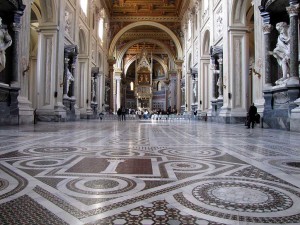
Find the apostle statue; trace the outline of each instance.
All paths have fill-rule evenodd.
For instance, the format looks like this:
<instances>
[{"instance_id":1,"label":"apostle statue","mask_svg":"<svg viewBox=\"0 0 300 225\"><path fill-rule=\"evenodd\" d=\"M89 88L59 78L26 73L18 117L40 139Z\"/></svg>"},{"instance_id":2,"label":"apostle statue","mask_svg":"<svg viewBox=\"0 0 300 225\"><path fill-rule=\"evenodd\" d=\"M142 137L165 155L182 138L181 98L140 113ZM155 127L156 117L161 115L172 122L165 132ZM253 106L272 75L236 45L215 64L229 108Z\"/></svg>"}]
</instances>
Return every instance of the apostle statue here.
<instances>
[{"instance_id":1,"label":"apostle statue","mask_svg":"<svg viewBox=\"0 0 300 225\"><path fill-rule=\"evenodd\" d=\"M2 24L2 19L0 16L0 73L3 69L4 70L6 62L6 58L5 53L6 49L12 45L12 39L8 32L4 27Z\"/></svg>"},{"instance_id":2,"label":"apostle statue","mask_svg":"<svg viewBox=\"0 0 300 225\"><path fill-rule=\"evenodd\" d=\"M69 91L70 83L74 81L75 80L73 75L72 74L68 68L67 71L67 90L66 94L68 94Z\"/></svg>"},{"instance_id":3,"label":"apostle statue","mask_svg":"<svg viewBox=\"0 0 300 225\"><path fill-rule=\"evenodd\" d=\"M290 74L290 40L289 27L286 22L280 22L276 24L276 28L279 33L279 36L278 36L276 48L271 53L277 60L282 69L283 77L279 79L276 83L278 85L282 84L288 78Z\"/></svg>"}]
</instances>

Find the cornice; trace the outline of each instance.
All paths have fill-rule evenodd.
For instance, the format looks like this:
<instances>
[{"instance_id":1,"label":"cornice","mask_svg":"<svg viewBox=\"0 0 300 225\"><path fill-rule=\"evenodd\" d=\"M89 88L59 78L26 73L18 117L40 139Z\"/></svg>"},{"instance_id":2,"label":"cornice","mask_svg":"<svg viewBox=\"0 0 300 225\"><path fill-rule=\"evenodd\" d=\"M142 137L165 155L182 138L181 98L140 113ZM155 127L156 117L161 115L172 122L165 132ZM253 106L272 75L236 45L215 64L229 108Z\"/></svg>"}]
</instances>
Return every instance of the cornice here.
<instances>
[{"instance_id":1,"label":"cornice","mask_svg":"<svg viewBox=\"0 0 300 225\"><path fill-rule=\"evenodd\" d=\"M136 38L142 38L146 37L148 38L152 38L152 37L156 39L168 39L169 41L170 37L168 34L161 32L154 32L156 33L149 31L151 32L135 32L129 33L129 32L122 35L120 39L126 39L131 38L129 39Z\"/></svg>"},{"instance_id":2,"label":"cornice","mask_svg":"<svg viewBox=\"0 0 300 225\"><path fill-rule=\"evenodd\" d=\"M180 18L178 17L171 17L161 16L157 17L147 16L118 16L116 17L112 17L110 21L111 22L130 22L142 21L147 21L164 22L180 22Z\"/></svg>"}]
</instances>

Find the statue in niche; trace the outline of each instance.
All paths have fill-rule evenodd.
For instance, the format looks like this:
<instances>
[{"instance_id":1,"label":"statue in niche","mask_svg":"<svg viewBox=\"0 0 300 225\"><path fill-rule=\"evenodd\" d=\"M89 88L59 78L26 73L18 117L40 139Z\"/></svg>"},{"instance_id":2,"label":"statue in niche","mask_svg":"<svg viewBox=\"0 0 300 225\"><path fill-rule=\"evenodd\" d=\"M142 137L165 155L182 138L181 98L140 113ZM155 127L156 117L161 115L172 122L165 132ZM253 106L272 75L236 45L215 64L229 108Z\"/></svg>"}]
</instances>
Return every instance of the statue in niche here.
<instances>
[{"instance_id":1,"label":"statue in niche","mask_svg":"<svg viewBox=\"0 0 300 225\"><path fill-rule=\"evenodd\" d=\"M92 95L92 101L94 101L96 97L95 85L97 84L95 84L96 82L94 78L92 78L91 84L92 82L91 87L92 91L91 89Z\"/></svg>"},{"instance_id":2,"label":"statue in niche","mask_svg":"<svg viewBox=\"0 0 300 225\"><path fill-rule=\"evenodd\" d=\"M197 81L194 81L193 84L193 103L196 103L197 101Z\"/></svg>"},{"instance_id":3,"label":"statue in niche","mask_svg":"<svg viewBox=\"0 0 300 225\"><path fill-rule=\"evenodd\" d=\"M271 53L277 60L278 64L281 66L283 75L280 79L276 81L276 85L278 85L283 84L290 74L290 38L289 27L286 22L281 22L276 24L276 28L279 33L279 36L278 36L276 48Z\"/></svg>"},{"instance_id":4,"label":"statue in niche","mask_svg":"<svg viewBox=\"0 0 300 225\"><path fill-rule=\"evenodd\" d=\"M221 83L220 76L219 74L218 79L216 84L218 87L218 93L220 96L221 92Z\"/></svg>"},{"instance_id":5,"label":"statue in niche","mask_svg":"<svg viewBox=\"0 0 300 225\"><path fill-rule=\"evenodd\" d=\"M145 74L144 77L146 79L144 79L146 83L149 83L149 78L147 74Z\"/></svg>"},{"instance_id":6,"label":"statue in niche","mask_svg":"<svg viewBox=\"0 0 300 225\"><path fill-rule=\"evenodd\" d=\"M140 74L139 76L138 83L143 83L144 81L144 79L143 74Z\"/></svg>"},{"instance_id":7,"label":"statue in niche","mask_svg":"<svg viewBox=\"0 0 300 225\"><path fill-rule=\"evenodd\" d=\"M12 45L12 39L8 32L4 27L2 24L2 19L0 16L0 72L5 69L6 62L6 58L5 53L6 49Z\"/></svg>"},{"instance_id":8,"label":"statue in niche","mask_svg":"<svg viewBox=\"0 0 300 225\"><path fill-rule=\"evenodd\" d=\"M70 83L74 81L75 80L73 75L72 74L68 68L67 71L67 90L66 94L68 94L69 91Z\"/></svg>"}]
</instances>

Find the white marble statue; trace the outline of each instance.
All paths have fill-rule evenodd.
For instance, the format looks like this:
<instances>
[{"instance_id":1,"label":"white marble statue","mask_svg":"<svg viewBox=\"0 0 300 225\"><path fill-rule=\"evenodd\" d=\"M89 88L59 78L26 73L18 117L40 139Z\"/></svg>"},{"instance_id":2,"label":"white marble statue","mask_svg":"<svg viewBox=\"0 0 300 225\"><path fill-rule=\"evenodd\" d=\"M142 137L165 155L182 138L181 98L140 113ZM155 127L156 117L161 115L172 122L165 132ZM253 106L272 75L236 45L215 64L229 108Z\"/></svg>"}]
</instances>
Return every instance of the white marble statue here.
<instances>
[{"instance_id":1,"label":"white marble statue","mask_svg":"<svg viewBox=\"0 0 300 225\"><path fill-rule=\"evenodd\" d=\"M283 74L283 77L276 81L276 85L279 85L283 83L289 77L290 73L290 40L289 27L286 22L281 22L276 24L276 28L279 33L279 36L278 36L276 48L273 50L272 54L277 60L279 65L281 66Z\"/></svg>"},{"instance_id":2,"label":"white marble statue","mask_svg":"<svg viewBox=\"0 0 300 225\"><path fill-rule=\"evenodd\" d=\"M12 39L7 30L7 29L4 28L2 24L2 19L0 16L0 73L3 69L4 70L6 62L6 58L5 53L6 49L12 45Z\"/></svg>"},{"instance_id":3,"label":"white marble statue","mask_svg":"<svg viewBox=\"0 0 300 225\"><path fill-rule=\"evenodd\" d=\"M68 94L70 85L70 82L74 81L74 78L72 74L68 68L67 70L67 90L66 94Z\"/></svg>"},{"instance_id":4,"label":"white marble statue","mask_svg":"<svg viewBox=\"0 0 300 225\"><path fill-rule=\"evenodd\" d=\"M92 100L93 102L96 96L96 92L95 87L96 83L95 85L96 82L94 78L93 78L91 82L92 82L91 88L92 90L91 89L92 95Z\"/></svg>"}]
</instances>

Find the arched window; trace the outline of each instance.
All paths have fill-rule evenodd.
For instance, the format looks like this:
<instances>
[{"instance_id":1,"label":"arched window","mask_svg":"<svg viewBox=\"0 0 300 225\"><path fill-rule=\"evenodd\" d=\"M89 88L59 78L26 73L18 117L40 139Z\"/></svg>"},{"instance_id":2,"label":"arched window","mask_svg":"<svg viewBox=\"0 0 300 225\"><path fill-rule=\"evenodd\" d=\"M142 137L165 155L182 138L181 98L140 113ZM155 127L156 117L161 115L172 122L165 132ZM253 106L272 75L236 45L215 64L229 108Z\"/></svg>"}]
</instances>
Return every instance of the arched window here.
<instances>
[{"instance_id":1,"label":"arched window","mask_svg":"<svg viewBox=\"0 0 300 225\"><path fill-rule=\"evenodd\" d=\"M87 15L88 1L89 0L80 0L80 5L82 10L85 14L86 15Z\"/></svg>"},{"instance_id":2,"label":"arched window","mask_svg":"<svg viewBox=\"0 0 300 225\"><path fill-rule=\"evenodd\" d=\"M103 40L103 36L104 26L104 19L102 18L100 18L98 26L98 35L101 40Z\"/></svg>"},{"instance_id":3,"label":"arched window","mask_svg":"<svg viewBox=\"0 0 300 225\"><path fill-rule=\"evenodd\" d=\"M132 82L130 82L130 90L133 91L134 89L134 83Z\"/></svg>"}]
</instances>

